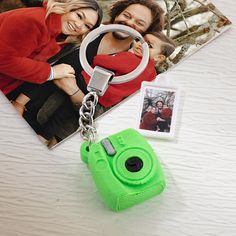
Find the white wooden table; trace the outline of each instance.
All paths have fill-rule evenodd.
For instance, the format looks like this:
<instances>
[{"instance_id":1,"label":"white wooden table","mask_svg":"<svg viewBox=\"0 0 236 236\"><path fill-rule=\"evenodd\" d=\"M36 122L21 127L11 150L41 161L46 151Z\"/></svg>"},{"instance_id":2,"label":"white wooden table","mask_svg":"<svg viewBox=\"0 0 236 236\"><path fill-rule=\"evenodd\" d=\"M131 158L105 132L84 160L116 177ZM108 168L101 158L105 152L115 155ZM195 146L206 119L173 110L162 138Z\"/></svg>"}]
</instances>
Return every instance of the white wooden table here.
<instances>
[{"instance_id":1,"label":"white wooden table","mask_svg":"<svg viewBox=\"0 0 236 236\"><path fill-rule=\"evenodd\" d=\"M182 88L180 111L177 128L177 138L173 141L165 141L148 139L158 154L163 165L167 179L167 187L164 193L142 204L119 213L113 213L105 207L99 197L89 171L79 158L79 146L80 138L78 134L74 136L51 151L42 145L26 122L21 119L1 93L0 100L0 236L58 236L63 235L70 236L74 235L89 236L128 236L132 235L141 236L171 236L175 235L202 236L236 236L236 81L236 27L234 24L231 29L173 69L168 75ZM129 127L134 127L133 121L137 113L137 104L139 100L139 93L97 121L99 139ZM236 22L236 2L215 0L216 5L232 22Z\"/></svg>"}]
</instances>

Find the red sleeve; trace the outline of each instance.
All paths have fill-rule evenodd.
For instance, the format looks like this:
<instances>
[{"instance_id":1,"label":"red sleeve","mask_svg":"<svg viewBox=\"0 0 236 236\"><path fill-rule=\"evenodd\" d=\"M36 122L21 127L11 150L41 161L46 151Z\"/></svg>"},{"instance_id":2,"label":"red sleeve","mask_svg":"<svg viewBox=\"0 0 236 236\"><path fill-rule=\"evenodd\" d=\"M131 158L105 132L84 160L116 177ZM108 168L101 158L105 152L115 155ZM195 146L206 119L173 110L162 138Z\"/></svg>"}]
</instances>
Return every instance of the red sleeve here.
<instances>
[{"instance_id":1,"label":"red sleeve","mask_svg":"<svg viewBox=\"0 0 236 236\"><path fill-rule=\"evenodd\" d=\"M38 45L41 45L41 41L44 34L45 34L45 30L42 24L41 24L35 20L30 20L22 15L22 16L12 14L8 14L5 18L3 15L0 18L1 23L0 32L1 37L0 44L0 69L1 73L19 80L27 81L37 83L41 83L46 81L50 73L50 67L49 63L37 61L29 58L29 55L33 55L34 52L40 49Z\"/></svg>"},{"instance_id":2,"label":"red sleeve","mask_svg":"<svg viewBox=\"0 0 236 236\"><path fill-rule=\"evenodd\" d=\"M153 125L157 125L158 122L157 121L156 117L153 113L149 112L147 112L143 117L143 123L149 126L151 125L155 126Z\"/></svg>"},{"instance_id":3,"label":"red sleeve","mask_svg":"<svg viewBox=\"0 0 236 236\"><path fill-rule=\"evenodd\" d=\"M94 58L93 63L94 66L99 66L105 68L114 72L116 76L126 74L134 70L139 64L141 60L142 59L136 56L131 52L122 52L115 55L108 55L102 54L104 55L98 55Z\"/></svg>"},{"instance_id":4,"label":"red sleeve","mask_svg":"<svg viewBox=\"0 0 236 236\"><path fill-rule=\"evenodd\" d=\"M151 59L143 72L136 78L131 81L125 83L113 85L114 84L110 84L108 89L105 93L99 100L99 101L103 106L108 107L109 107L118 103L122 100L135 92L140 89L142 81L152 81L157 76L153 61ZM125 74L126 74L134 70L139 64L141 60L142 59L138 57L131 53L131 55L126 57L124 53L121 57L116 57L119 59L115 61L114 66L116 70L116 75ZM112 63L113 65L113 61L112 59Z\"/></svg>"},{"instance_id":5,"label":"red sleeve","mask_svg":"<svg viewBox=\"0 0 236 236\"><path fill-rule=\"evenodd\" d=\"M142 81L150 81L156 78L156 71L154 65L154 61L150 60L145 70L136 78L131 81L125 83L119 84L110 84L107 90L103 96L99 98L99 103L105 107L109 107L118 103L122 100L135 92L140 89ZM93 66L99 66L112 71L115 72L116 77L117 76L129 73L135 69L139 64L142 59L130 52L123 52L114 56L108 55L98 55L94 58L93 62ZM82 74L87 84L89 80L89 76L82 70Z\"/></svg>"},{"instance_id":6,"label":"red sleeve","mask_svg":"<svg viewBox=\"0 0 236 236\"><path fill-rule=\"evenodd\" d=\"M169 108L164 108L161 113L161 118L165 120L170 118L172 114L172 110Z\"/></svg>"}]
</instances>

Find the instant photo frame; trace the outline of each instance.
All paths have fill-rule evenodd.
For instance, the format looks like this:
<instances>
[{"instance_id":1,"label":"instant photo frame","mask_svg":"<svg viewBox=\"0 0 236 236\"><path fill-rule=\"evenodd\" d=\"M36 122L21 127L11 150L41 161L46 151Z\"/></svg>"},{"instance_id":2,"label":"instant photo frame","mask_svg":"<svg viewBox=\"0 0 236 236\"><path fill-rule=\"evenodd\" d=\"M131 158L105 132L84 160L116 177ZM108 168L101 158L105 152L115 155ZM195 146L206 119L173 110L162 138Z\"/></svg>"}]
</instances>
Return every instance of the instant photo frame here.
<instances>
[{"instance_id":1,"label":"instant photo frame","mask_svg":"<svg viewBox=\"0 0 236 236\"><path fill-rule=\"evenodd\" d=\"M165 139L173 139L175 135L177 118L179 103L180 92L178 86L172 86L165 77L162 76L159 83L158 80L154 82L143 82L141 87L140 100L140 105L138 114L137 119L137 124L136 126L140 133L148 137L158 138Z\"/></svg>"}]
</instances>

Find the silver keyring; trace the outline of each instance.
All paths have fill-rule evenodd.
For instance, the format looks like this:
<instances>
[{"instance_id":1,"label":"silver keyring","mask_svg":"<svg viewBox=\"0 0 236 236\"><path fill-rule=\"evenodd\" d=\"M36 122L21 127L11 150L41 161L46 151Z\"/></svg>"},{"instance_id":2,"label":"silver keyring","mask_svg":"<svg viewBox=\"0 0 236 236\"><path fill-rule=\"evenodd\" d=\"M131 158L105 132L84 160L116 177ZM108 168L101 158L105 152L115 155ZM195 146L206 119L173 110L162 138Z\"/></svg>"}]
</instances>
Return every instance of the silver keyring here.
<instances>
[{"instance_id":1,"label":"silver keyring","mask_svg":"<svg viewBox=\"0 0 236 236\"><path fill-rule=\"evenodd\" d=\"M93 69L89 64L87 60L86 53L87 46L88 46L90 42L94 40L103 33L110 32L118 31L121 32L128 34L134 38L134 39L138 39L141 43L143 55L140 63L135 70L134 70L128 74L120 76L114 76L114 78L108 83L113 84L118 84L122 83L127 82L134 79L142 73L146 67L148 63L149 59L149 49L148 45L144 40L141 34L135 30L130 27L124 25L116 24L109 24L111 25L107 25L101 26L95 29L88 34L83 40L81 44L80 49L79 56L81 64L83 68L88 75L92 76L93 72Z\"/></svg>"}]
</instances>

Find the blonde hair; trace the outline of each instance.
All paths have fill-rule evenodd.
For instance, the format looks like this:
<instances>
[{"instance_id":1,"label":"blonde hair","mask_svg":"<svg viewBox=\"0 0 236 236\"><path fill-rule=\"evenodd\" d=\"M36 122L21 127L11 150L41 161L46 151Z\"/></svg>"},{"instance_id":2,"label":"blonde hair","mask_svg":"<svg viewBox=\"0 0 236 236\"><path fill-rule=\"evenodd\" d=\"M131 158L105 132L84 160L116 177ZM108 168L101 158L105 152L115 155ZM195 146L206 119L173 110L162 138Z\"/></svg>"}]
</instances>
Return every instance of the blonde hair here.
<instances>
[{"instance_id":1,"label":"blonde hair","mask_svg":"<svg viewBox=\"0 0 236 236\"><path fill-rule=\"evenodd\" d=\"M84 8L91 8L97 11L99 7L95 0L90 1L84 0L45 0L43 1L47 3L47 12L46 17L50 14L52 13L61 14L67 13L73 11L77 9Z\"/></svg>"},{"instance_id":2,"label":"blonde hair","mask_svg":"<svg viewBox=\"0 0 236 236\"><path fill-rule=\"evenodd\" d=\"M91 30L98 27L101 23L103 15L102 9L101 9L96 0L44 0L44 4L46 4L47 13L46 14L46 19L51 13L62 14L63 14L83 8L88 8L92 9L97 13L98 17L98 19L96 23L92 29ZM77 42L77 43L81 41L82 36L76 37L78 36L68 36L64 42L68 43L69 42Z\"/></svg>"}]
</instances>

